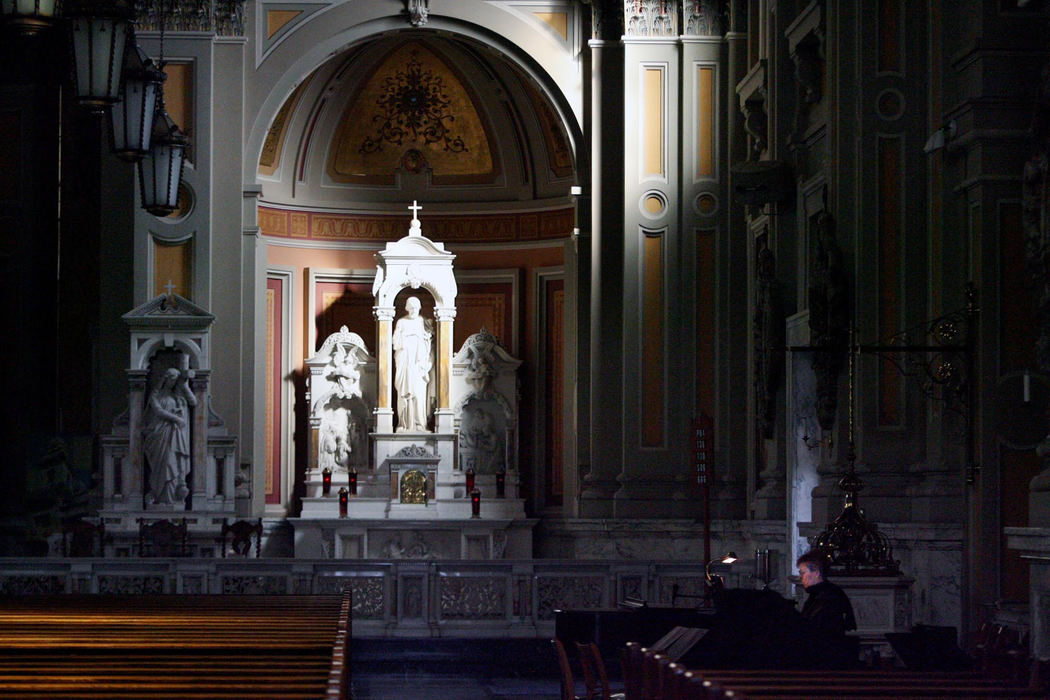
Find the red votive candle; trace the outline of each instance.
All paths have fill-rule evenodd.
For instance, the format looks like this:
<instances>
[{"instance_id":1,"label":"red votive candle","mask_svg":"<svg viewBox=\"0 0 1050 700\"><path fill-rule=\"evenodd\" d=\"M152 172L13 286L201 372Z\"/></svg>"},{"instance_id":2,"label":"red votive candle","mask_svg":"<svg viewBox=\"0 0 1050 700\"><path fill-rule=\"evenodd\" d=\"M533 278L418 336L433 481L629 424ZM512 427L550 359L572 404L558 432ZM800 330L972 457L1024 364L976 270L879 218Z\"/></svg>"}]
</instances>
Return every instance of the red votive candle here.
<instances>
[{"instance_id":1,"label":"red votive candle","mask_svg":"<svg viewBox=\"0 0 1050 700\"><path fill-rule=\"evenodd\" d=\"M341 487L339 491L339 517L343 518L347 517L349 494L347 487Z\"/></svg>"},{"instance_id":2,"label":"red votive candle","mask_svg":"<svg viewBox=\"0 0 1050 700\"><path fill-rule=\"evenodd\" d=\"M502 471L496 473L496 494L497 498L505 498L505 480L506 474Z\"/></svg>"},{"instance_id":3,"label":"red votive candle","mask_svg":"<svg viewBox=\"0 0 1050 700\"><path fill-rule=\"evenodd\" d=\"M472 518L480 518L480 509L481 495L479 490L475 488L470 492Z\"/></svg>"},{"instance_id":4,"label":"red votive candle","mask_svg":"<svg viewBox=\"0 0 1050 700\"><path fill-rule=\"evenodd\" d=\"M351 470L348 475L349 479L349 493L352 497L357 495L357 474L356 470Z\"/></svg>"},{"instance_id":5,"label":"red votive candle","mask_svg":"<svg viewBox=\"0 0 1050 700\"><path fill-rule=\"evenodd\" d=\"M322 496L329 496L331 491L332 471L327 467L322 470Z\"/></svg>"},{"instance_id":6,"label":"red votive candle","mask_svg":"<svg viewBox=\"0 0 1050 700\"><path fill-rule=\"evenodd\" d=\"M466 485L466 492L471 493L475 488L475 474L474 470L468 468L465 473Z\"/></svg>"}]
</instances>

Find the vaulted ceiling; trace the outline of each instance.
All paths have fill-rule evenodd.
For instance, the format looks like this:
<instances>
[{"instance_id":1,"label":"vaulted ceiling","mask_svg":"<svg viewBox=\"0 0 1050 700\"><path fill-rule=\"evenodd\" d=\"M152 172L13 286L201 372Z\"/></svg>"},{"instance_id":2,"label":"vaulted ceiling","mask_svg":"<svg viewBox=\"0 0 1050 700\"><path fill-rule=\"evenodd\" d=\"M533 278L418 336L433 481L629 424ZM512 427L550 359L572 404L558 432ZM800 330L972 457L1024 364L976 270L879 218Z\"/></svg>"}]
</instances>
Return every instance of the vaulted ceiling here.
<instances>
[{"instance_id":1,"label":"vaulted ceiling","mask_svg":"<svg viewBox=\"0 0 1050 700\"><path fill-rule=\"evenodd\" d=\"M263 199L271 205L369 211L415 199L459 212L513 208L519 211L565 207L575 175L571 144L565 129L543 91L519 67L479 42L434 31L413 30L388 34L345 50L318 67L289 95L271 125L259 162L258 175L264 186Z\"/></svg>"}]
</instances>

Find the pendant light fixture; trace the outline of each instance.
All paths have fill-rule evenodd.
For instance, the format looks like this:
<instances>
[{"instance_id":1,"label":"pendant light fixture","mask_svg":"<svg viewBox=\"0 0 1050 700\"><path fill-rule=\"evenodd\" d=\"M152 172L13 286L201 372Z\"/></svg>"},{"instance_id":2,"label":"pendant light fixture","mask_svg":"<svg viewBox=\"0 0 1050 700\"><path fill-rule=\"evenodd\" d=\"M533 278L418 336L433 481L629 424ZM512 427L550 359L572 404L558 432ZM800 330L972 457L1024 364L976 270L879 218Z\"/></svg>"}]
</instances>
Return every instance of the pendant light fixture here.
<instances>
[{"instance_id":1,"label":"pendant light fixture","mask_svg":"<svg viewBox=\"0 0 1050 700\"><path fill-rule=\"evenodd\" d=\"M0 0L0 15L5 23L15 28L21 35L32 35L51 25L54 21L58 8L58 0Z\"/></svg>"},{"instance_id":2,"label":"pendant light fixture","mask_svg":"<svg viewBox=\"0 0 1050 700\"><path fill-rule=\"evenodd\" d=\"M124 0L76 0L68 3L66 15L69 19L72 31L75 93L77 102L96 112L103 112L119 99L121 72L128 35L134 15L134 8L131 2Z\"/></svg>"},{"instance_id":3,"label":"pendant light fixture","mask_svg":"<svg viewBox=\"0 0 1050 700\"><path fill-rule=\"evenodd\" d=\"M161 217L169 215L178 208L178 193L186 149L189 145L189 139L185 136L167 113L161 95L161 101L154 115L150 149L139 163L140 187L143 208L151 214Z\"/></svg>"},{"instance_id":4,"label":"pendant light fixture","mask_svg":"<svg viewBox=\"0 0 1050 700\"><path fill-rule=\"evenodd\" d=\"M124 75L120 103L114 106L111 113L113 151L121 159L130 162L139 162L149 151L154 120L159 94L166 76L153 62L138 45L132 31L128 36L128 44L125 50L123 71Z\"/></svg>"},{"instance_id":5,"label":"pendant light fixture","mask_svg":"<svg viewBox=\"0 0 1050 700\"><path fill-rule=\"evenodd\" d=\"M186 149L189 145L189 139L178 127L166 111L163 89L161 87L153 121L149 149L138 165L142 208L158 217L168 216L178 208L178 195ZM162 70L164 66L163 56L165 21L165 1L161 0L160 27L160 54L157 67Z\"/></svg>"}]
</instances>

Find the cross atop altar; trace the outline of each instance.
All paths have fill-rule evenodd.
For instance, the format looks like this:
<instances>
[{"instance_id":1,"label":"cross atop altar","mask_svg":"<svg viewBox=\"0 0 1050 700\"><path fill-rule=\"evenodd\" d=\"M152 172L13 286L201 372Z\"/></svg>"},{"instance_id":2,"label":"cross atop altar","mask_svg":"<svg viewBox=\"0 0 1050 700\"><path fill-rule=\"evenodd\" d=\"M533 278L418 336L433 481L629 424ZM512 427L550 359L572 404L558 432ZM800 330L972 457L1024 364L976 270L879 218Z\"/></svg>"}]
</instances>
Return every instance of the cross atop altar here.
<instances>
[{"instance_id":1,"label":"cross atop altar","mask_svg":"<svg viewBox=\"0 0 1050 700\"><path fill-rule=\"evenodd\" d=\"M409 236L418 236L422 235L421 227L421 223L418 217L418 211L423 209L422 205L418 205L417 201L413 199L413 204L407 208L413 211L413 217L410 223Z\"/></svg>"}]
</instances>

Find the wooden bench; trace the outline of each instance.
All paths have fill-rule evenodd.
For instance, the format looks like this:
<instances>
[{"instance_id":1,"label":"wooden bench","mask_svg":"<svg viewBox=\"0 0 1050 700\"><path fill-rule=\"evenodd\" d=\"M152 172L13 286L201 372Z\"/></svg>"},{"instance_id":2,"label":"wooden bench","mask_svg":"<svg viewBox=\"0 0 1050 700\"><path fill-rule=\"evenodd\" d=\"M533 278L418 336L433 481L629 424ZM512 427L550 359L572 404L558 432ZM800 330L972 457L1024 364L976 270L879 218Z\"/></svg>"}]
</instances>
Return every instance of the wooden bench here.
<instances>
[{"instance_id":1,"label":"wooden bench","mask_svg":"<svg viewBox=\"0 0 1050 700\"><path fill-rule=\"evenodd\" d=\"M687 669L656 652L632 643L625 648L623 656L627 700L696 700L712 698L731 698L838 699L861 700L869 698L948 698L955 700L966 698L1025 698L1048 697L1046 689L1014 683L1010 678L992 677L977 672L931 671L913 671L894 669L818 670L744 669L726 670Z\"/></svg>"},{"instance_id":2,"label":"wooden bench","mask_svg":"<svg viewBox=\"0 0 1050 700\"><path fill-rule=\"evenodd\" d=\"M45 596L0 599L0 696L112 698L347 698L349 691L350 598L348 593L332 596Z\"/></svg>"}]
</instances>

